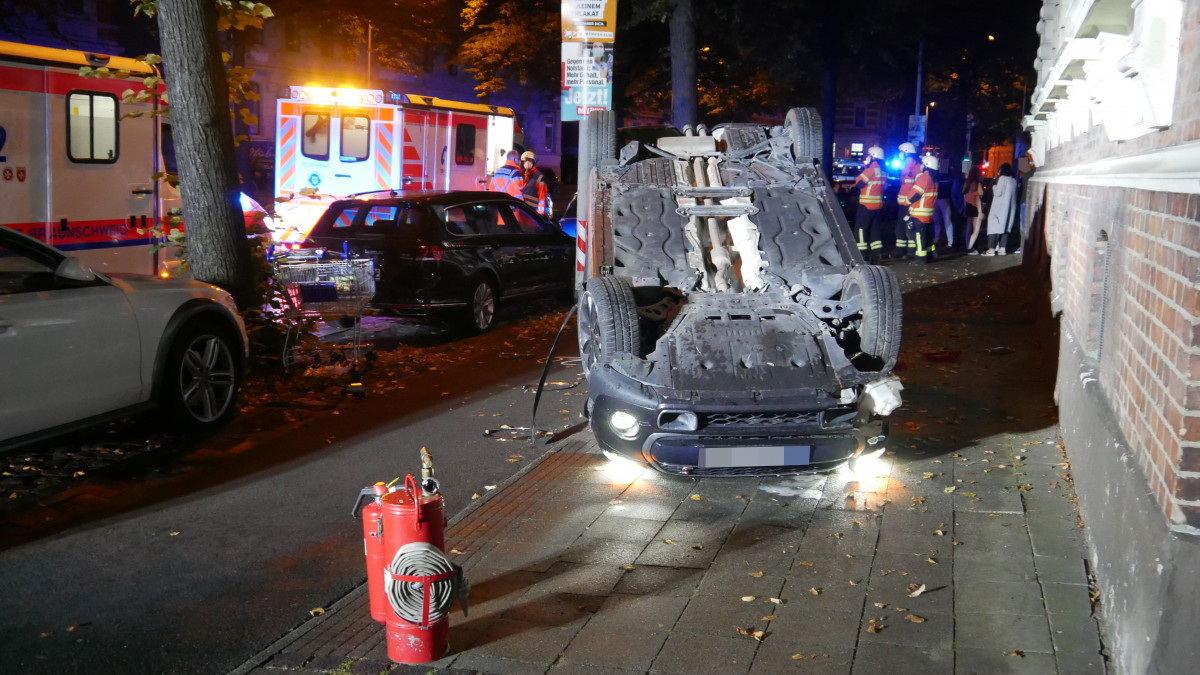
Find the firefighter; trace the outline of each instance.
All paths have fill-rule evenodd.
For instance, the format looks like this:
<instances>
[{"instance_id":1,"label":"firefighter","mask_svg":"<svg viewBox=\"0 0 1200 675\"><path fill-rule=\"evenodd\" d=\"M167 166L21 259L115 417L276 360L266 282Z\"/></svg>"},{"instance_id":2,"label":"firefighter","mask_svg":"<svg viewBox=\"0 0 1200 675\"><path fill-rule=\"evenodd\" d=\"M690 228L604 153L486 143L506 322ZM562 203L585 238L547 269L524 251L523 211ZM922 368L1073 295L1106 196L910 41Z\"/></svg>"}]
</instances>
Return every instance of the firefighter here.
<instances>
[{"instance_id":1,"label":"firefighter","mask_svg":"<svg viewBox=\"0 0 1200 675\"><path fill-rule=\"evenodd\" d=\"M518 154L514 151L508 151L506 158L506 163L495 171L488 188L492 191L504 192L521 200L525 185L525 181L518 158Z\"/></svg>"},{"instance_id":2,"label":"firefighter","mask_svg":"<svg viewBox=\"0 0 1200 675\"><path fill-rule=\"evenodd\" d=\"M914 242L908 238L908 234L905 224L913 184L921 171L921 165L914 144L907 142L899 145L898 149L902 156L903 162L901 173L902 182L897 197L898 211L896 225L896 256L912 258Z\"/></svg>"},{"instance_id":3,"label":"firefighter","mask_svg":"<svg viewBox=\"0 0 1200 675\"><path fill-rule=\"evenodd\" d=\"M524 184L522 193L525 203L536 209L538 213L548 218L550 217L552 208L547 181L543 172L536 167L536 154L531 151L525 151L520 157Z\"/></svg>"},{"instance_id":4,"label":"firefighter","mask_svg":"<svg viewBox=\"0 0 1200 675\"><path fill-rule=\"evenodd\" d=\"M905 218L908 239L914 243L909 255L920 264L931 262L934 254L933 227L932 227L934 207L938 196L938 188L936 174L939 167L938 159L931 155L926 155L921 158L922 170L915 178L909 200L908 212Z\"/></svg>"},{"instance_id":5,"label":"firefighter","mask_svg":"<svg viewBox=\"0 0 1200 675\"><path fill-rule=\"evenodd\" d=\"M855 186L859 188L858 205L855 221L858 250L870 264L878 262L882 247L882 213L883 199L887 176L881 166L884 154L881 147L873 146L867 149L866 164L855 180Z\"/></svg>"}]
</instances>

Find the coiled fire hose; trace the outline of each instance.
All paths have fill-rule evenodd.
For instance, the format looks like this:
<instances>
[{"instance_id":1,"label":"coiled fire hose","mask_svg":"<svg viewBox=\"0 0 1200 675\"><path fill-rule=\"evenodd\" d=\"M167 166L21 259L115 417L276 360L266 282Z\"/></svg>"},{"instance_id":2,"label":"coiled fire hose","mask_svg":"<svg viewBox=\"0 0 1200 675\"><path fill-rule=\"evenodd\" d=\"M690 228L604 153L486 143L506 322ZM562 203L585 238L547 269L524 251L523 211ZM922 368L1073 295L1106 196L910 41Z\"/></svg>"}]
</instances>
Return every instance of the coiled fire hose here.
<instances>
[{"instance_id":1,"label":"coiled fire hose","mask_svg":"<svg viewBox=\"0 0 1200 675\"><path fill-rule=\"evenodd\" d=\"M413 542L400 547L385 572L385 590L392 609L406 621L426 627L448 614L455 598L459 598L465 613L467 589L461 568L455 565L434 545L424 542Z\"/></svg>"}]
</instances>

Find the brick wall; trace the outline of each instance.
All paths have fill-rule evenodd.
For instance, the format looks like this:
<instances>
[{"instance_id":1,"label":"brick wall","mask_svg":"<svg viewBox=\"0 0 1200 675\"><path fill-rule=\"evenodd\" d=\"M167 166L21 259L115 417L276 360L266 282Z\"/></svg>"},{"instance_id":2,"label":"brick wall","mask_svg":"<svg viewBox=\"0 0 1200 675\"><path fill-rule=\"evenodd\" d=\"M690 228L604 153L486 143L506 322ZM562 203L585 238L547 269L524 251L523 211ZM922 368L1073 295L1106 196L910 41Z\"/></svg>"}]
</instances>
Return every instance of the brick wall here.
<instances>
[{"instance_id":1,"label":"brick wall","mask_svg":"<svg viewBox=\"0 0 1200 675\"><path fill-rule=\"evenodd\" d=\"M1166 518L1175 526L1200 527L1200 196L1127 187L1072 184L1069 179L1040 183L1035 173L1028 191L1028 213L1044 210L1046 246L1051 255L1051 276L1064 327L1095 363L1095 375ZM1142 154L1200 141L1200 0L1186 1L1171 127L1120 143L1110 141L1100 125L1048 151L1045 171Z\"/></svg>"},{"instance_id":2,"label":"brick wall","mask_svg":"<svg viewBox=\"0 0 1200 675\"><path fill-rule=\"evenodd\" d=\"M1029 209L1045 208L1047 245L1051 255L1053 285L1063 311L1063 325L1097 362L1095 375L1166 517L1174 524L1200 528L1200 340L1200 196L1121 188L1055 184L1038 185L1035 178Z\"/></svg>"}]
</instances>

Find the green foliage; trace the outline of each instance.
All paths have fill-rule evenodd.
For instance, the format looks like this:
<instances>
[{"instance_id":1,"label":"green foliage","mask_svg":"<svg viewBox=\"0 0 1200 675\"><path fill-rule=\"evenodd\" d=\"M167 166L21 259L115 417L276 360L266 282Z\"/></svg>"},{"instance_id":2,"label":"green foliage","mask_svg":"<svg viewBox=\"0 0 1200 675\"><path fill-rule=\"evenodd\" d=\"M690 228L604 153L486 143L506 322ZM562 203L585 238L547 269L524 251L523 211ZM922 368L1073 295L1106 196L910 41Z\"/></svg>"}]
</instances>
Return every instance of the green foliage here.
<instances>
[{"instance_id":1,"label":"green foliage","mask_svg":"<svg viewBox=\"0 0 1200 675\"><path fill-rule=\"evenodd\" d=\"M561 3L544 0L467 0L461 13L462 28L469 36L458 49L458 58L475 77L477 95L483 99L514 84L545 92L556 92L560 84Z\"/></svg>"}]
</instances>

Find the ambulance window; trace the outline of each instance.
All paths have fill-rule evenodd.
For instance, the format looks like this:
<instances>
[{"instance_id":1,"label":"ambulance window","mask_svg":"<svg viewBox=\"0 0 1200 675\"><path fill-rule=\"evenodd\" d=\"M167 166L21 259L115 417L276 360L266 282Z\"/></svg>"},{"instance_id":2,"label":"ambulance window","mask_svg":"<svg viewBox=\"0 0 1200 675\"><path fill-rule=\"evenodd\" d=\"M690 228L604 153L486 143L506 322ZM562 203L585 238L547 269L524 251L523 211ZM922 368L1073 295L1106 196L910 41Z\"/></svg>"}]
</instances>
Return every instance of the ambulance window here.
<instances>
[{"instance_id":1,"label":"ambulance window","mask_svg":"<svg viewBox=\"0 0 1200 675\"><path fill-rule=\"evenodd\" d=\"M472 165L475 163L476 129L474 125L468 124L458 124L456 128L456 139L455 160L457 165Z\"/></svg>"},{"instance_id":2,"label":"ambulance window","mask_svg":"<svg viewBox=\"0 0 1200 675\"><path fill-rule=\"evenodd\" d=\"M330 131L330 112L304 112L302 119L303 132L302 139L302 154L306 157L324 161L329 159Z\"/></svg>"},{"instance_id":3,"label":"ambulance window","mask_svg":"<svg viewBox=\"0 0 1200 675\"><path fill-rule=\"evenodd\" d=\"M71 161L81 163L115 163L119 156L117 99L114 95L96 92L72 91L67 96L67 129L68 153Z\"/></svg>"},{"instance_id":4,"label":"ambulance window","mask_svg":"<svg viewBox=\"0 0 1200 675\"><path fill-rule=\"evenodd\" d=\"M365 115L342 115L340 160L344 162L355 162L364 161L369 157L370 119Z\"/></svg>"}]
</instances>

